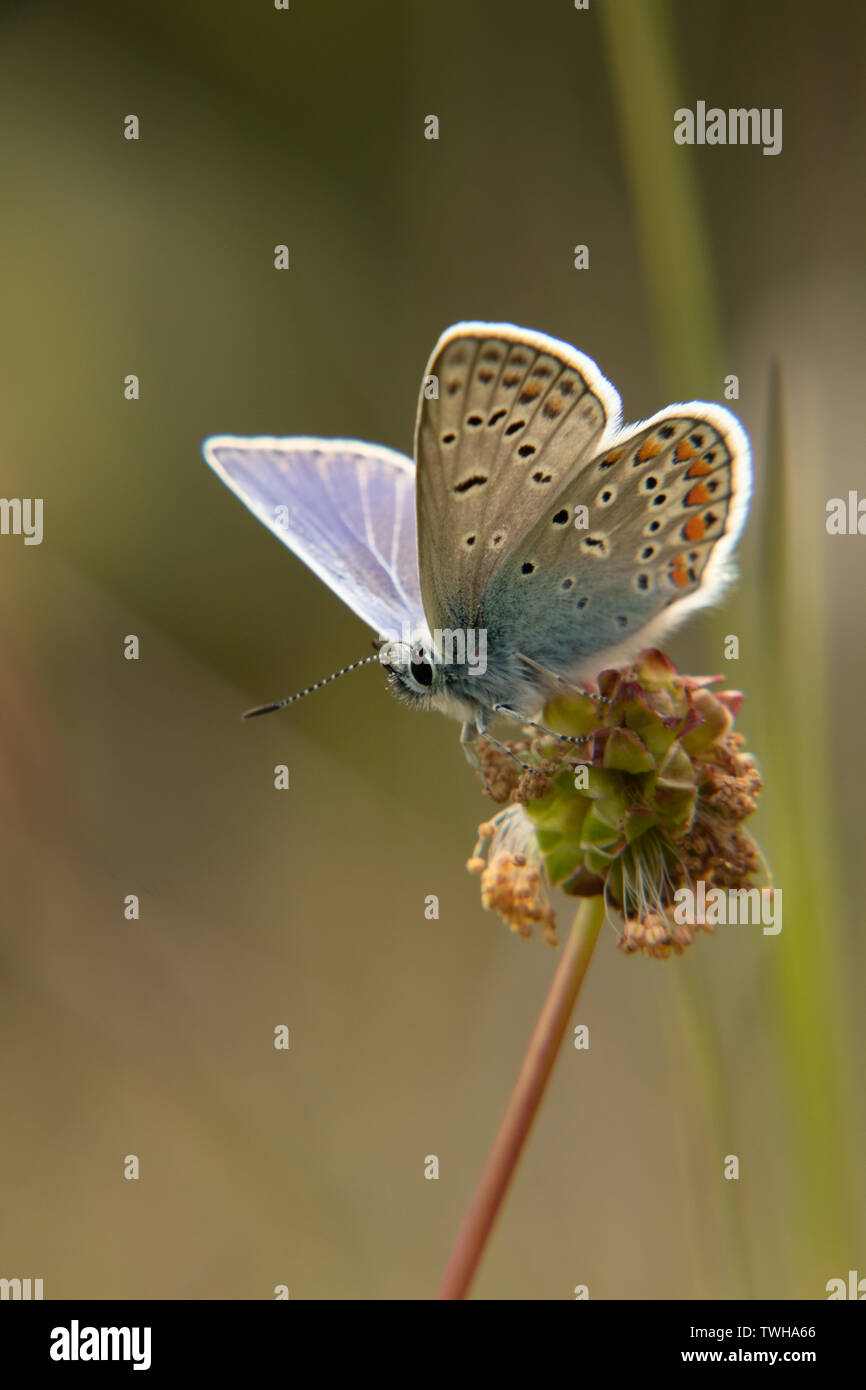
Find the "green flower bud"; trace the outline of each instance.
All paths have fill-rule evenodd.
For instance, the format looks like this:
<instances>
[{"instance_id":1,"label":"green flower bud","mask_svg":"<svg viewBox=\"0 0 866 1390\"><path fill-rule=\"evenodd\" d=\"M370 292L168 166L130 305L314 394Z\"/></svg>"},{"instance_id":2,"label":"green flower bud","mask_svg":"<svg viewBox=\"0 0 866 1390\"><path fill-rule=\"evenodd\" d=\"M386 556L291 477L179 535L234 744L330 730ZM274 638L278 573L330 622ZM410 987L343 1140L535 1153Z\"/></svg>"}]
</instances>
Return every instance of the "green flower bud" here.
<instances>
[{"instance_id":1,"label":"green flower bud","mask_svg":"<svg viewBox=\"0 0 866 1390\"><path fill-rule=\"evenodd\" d=\"M700 879L720 887L749 887L762 866L759 852L742 824L755 808L761 778L732 726L743 699L737 692L710 692L710 678L681 677L661 651L643 651L629 667L600 674L597 693L563 688L545 707L542 729L529 727L510 745L516 760L488 744L482 747L482 774L491 796L509 807L481 830L482 839L469 865L482 874L482 901L502 914L514 931L530 936L533 924L542 925L547 939L555 941L555 917L547 887L557 885L569 896L604 895L608 909L620 918L620 948L660 956L682 952L701 925L674 923L672 913L675 891Z\"/></svg>"}]
</instances>

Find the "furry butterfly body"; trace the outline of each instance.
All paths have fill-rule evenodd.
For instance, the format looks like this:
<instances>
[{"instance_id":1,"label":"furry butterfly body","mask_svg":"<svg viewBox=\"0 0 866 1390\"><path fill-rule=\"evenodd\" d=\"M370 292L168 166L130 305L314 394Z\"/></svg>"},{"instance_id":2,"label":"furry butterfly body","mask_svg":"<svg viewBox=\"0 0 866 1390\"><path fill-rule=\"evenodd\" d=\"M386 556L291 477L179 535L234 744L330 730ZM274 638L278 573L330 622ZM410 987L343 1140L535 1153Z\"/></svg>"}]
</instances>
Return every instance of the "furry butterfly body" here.
<instances>
[{"instance_id":1,"label":"furry butterfly body","mask_svg":"<svg viewBox=\"0 0 866 1390\"><path fill-rule=\"evenodd\" d=\"M394 693L411 703L439 709L464 721L464 738L485 733L493 713L534 719L560 681L590 676L657 642L691 612L717 599L731 575L730 558L747 516L751 484L749 440L736 418L724 407L697 401L674 405L637 425L622 427L619 395L590 358L556 339L508 324L459 323L441 335L426 368L415 428L415 461L385 448L335 439L213 437L203 445L207 461L248 507L383 638L381 658Z\"/></svg>"}]
</instances>

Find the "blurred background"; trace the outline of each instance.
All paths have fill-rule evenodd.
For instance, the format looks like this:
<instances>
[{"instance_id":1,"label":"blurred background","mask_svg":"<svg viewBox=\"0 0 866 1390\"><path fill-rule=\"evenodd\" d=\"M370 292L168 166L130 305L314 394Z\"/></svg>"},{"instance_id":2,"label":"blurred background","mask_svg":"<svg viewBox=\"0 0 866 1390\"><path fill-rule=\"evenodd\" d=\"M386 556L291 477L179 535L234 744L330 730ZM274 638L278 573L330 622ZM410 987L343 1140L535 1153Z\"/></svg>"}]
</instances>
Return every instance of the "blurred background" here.
<instances>
[{"instance_id":1,"label":"blurred background","mask_svg":"<svg viewBox=\"0 0 866 1390\"><path fill-rule=\"evenodd\" d=\"M766 780L754 828L784 894L782 935L724 927L669 962L624 958L606 927L573 1021L590 1025L590 1051L565 1048L473 1293L485 1299L568 1299L584 1283L593 1298L824 1297L827 1279L865 1271L862 1058L866 1040L862 898L866 539L826 534L826 500L866 486L861 435L866 349L863 239L866 11L846 3L771 3L746 0L608 0L487 3L293 0L289 12L238 3L22 3L0 7L1 494L44 498L44 544L0 538L0 802L2 813L0 1276L43 1278L46 1298L256 1298L393 1299L431 1297L477 1180L558 958L483 912L465 861L490 808L459 750L457 725L399 707L372 666L283 715L242 725L241 709L294 690L369 652L370 632L239 504L202 463L200 441L215 432L348 435L409 451L420 374L437 335L457 318L507 319L575 342L619 387L628 420L680 399L720 399L732 373L756 458L756 503L740 550L742 582L719 610L693 621L667 648L683 671L720 673L746 696L740 721ZM783 108L783 149L675 146L673 111L696 104ZM290 766L290 791L273 789L275 764ZM740 1157L740 1182L723 1180L725 1155ZM290 246L291 270L272 268L277 243ZM274 1051L276 1025L291 1028L291 1051ZM140 1181L123 1180L125 1155L139 1156ZM725 635L740 635L740 660L724 660ZM126 115L139 116L140 140L122 138ZM139 636L140 660L122 658L126 635ZM127 374L140 377L140 400L123 399ZM589 270L574 270L574 245L589 247ZM140 895L140 920L123 918L129 893ZM440 919L425 920L425 895L439 895ZM439 141L423 138L426 115L439 116Z\"/></svg>"}]
</instances>

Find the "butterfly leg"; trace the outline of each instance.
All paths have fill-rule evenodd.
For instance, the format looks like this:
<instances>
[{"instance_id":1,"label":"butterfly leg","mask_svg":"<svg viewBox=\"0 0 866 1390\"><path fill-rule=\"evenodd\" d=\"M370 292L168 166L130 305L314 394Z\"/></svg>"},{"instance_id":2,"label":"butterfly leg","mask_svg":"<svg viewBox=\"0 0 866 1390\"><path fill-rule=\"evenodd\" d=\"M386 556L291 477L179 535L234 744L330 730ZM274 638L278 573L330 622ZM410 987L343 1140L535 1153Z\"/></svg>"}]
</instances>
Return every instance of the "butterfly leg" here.
<instances>
[{"instance_id":1,"label":"butterfly leg","mask_svg":"<svg viewBox=\"0 0 866 1390\"><path fill-rule=\"evenodd\" d=\"M485 790L490 794L490 788L479 756L475 746L475 742L478 732L474 723L467 721L461 725L460 742L469 765L478 772Z\"/></svg>"},{"instance_id":2,"label":"butterfly leg","mask_svg":"<svg viewBox=\"0 0 866 1390\"><path fill-rule=\"evenodd\" d=\"M498 704L493 707L495 712L507 716L559 740L574 744L580 744L592 741L593 735L579 737L562 734L552 730L540 723L528 718L519 711L503 704Z\"/></svg>"},{"instance_id":3,"label":"butterfly leg","mask_svg":"<svg viewBox=\"0 0 866 1390\"><path fill-rule=\"evenodd\" d=\"M495 747L515 760L523 771L532 771L531 767L520 759L512 750L489 734L484 723L483 716L479 714L476 718L476 723L464 722L461 728L460 742L468 762L480 775L485 788L489 792L490 788L475 746L475 741L479 736L484 738Z\"/></svg>"},{"instance_id":4,"label":"butterfly leg","mask_svg":"<svg viewBox=\"0 0 866 1390\"><path fill-rule=\"evenodd\" d=\"M463 748L466 759L472 767L480 772L482 771L479 757L474 745L477 731L473 723L466 721L461 725L460 743Z\"/></svg>"},{"instance_id":5,"label":"butterfly leg","mask_svg":"<svg viewBox=\"0 0 866 1390\"><path fill-rule=\"evenodd\" d=\"M578 693L584 695L600 704L610 704L611 700L599 693L584 689L561 674L553 671L530 658L523 653L517 652L520 661L538 676L542 678L541 684L556 687L563 690L567 693Z\"/></svg>"},{"instance_id":6,"label":"butterfly leg","mask_svg":"<svg viewBox=\"0 0 866 1390\"><path fill-rule=\"evenodd\" d=\"M491 735L487 729L483 714L480 710L476 715L475 732L500 751L508 755L520 766L523 771L533 771L532 766L526 763L511 749Z\"/></svg>"}]
</instances>

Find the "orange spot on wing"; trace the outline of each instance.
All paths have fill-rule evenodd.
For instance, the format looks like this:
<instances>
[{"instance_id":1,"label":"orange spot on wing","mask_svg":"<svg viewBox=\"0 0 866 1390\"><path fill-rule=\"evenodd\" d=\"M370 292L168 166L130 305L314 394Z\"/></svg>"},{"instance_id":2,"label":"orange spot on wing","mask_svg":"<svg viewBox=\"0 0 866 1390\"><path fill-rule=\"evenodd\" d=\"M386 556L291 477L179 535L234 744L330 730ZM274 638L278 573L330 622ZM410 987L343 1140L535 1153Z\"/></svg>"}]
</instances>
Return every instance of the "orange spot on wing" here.
<instances>
[{"instance_id":1,"label":"orange spot on wing","mask_svg":"<svg viewBox=\"0 0 866 1390\"><path fill-rule=\"evenodd\" d=\"M703 483L698 483L690 490L685 499L685 506L692 506L703 505L710 501L710 495L706 487Z\"/></svg>"},{"instance_id":2,"label":"orange spot on wing","mask_svg":"<svg viewBox=\"0 0 866 1390\"><path fill-rule=\"evenodd\" d=\"M541 393L542 389L541 385L536 381L530 380L525 385L519 397L520 402L526 403L537 397Z\"/></svg>"},{"instance_id":3,"label":"orange spot on wing","mask_svg":"<svg viewBox=\"0 0 866 1390\"><path fill-rule=\"evenodd\" d=\"M696 516L689 519L683 528L683 533L686 539L690 541L697 541L701 539L705 533L706 529L706 524L700 516Z\"/></svg>"},{"instance_id":4,"label":"orange spot on wing","mask_svg":"<svg viewBox=\"0 0 866 1390\"><path fill-rule=\"evenodd\" d=\"M637 453L637 458L639 462L644 462L654 457L660 452L661 448L660 444L652 437L647 438Z\"/></svg>"},{"instance_id":5,"label":"orange spot on wing","mask_svg":"<svg viewBox=\"0 0 866 1390\"><path fill-rule=\"evenodd\" d=\"M690 477L697 477L709 474L712 470L711 466L701 459L699 459L689 467L685 476Z\"/></svg>"},{"instance_id":6,"label":"orange spot on wing","mask_svg":"<svg viewBox=\"0 0 866 1390\"><path fill-rule=\"evenodd\" d=\"M605 456L603 460L605 464L611 465L620 460L623 456L624 450L617 450Z\"/></svg>"},{"instance_id":7,"label":"orange spot on wing","mask_svg":"<svg viewBox=\"0 0 866 1390\"><path fill-rule=\"evenodd\" d=\"M676 462L682 462L689 458L694 457L697 452L687 439L682 439L677 446L674 456Z\"/></svg>"},{"instance_id":8,"label":"orange spot on wing","mask_svg":"<svg viewBox=\"0 0 866 1390\"><path fill-rule=\"evenodd\" d=\"M683 565L679 564L672 567L670 574L673 582L677 587L684 587L688 584L689 580L687 571Z\"/></svg>"}]
</instances>

